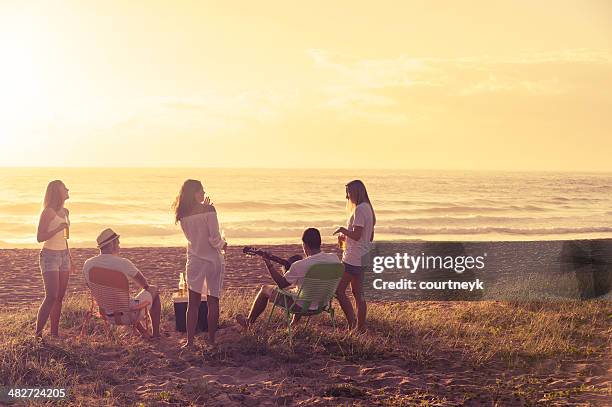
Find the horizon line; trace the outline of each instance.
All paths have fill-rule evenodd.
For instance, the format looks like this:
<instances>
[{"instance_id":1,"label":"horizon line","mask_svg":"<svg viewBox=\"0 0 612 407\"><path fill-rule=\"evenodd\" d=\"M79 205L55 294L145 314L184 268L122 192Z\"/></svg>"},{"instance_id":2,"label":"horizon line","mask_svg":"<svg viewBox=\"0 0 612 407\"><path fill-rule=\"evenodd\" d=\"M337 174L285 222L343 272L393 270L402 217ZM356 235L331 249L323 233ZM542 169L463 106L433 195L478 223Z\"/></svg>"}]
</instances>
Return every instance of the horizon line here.
<instances>
[{"instance_id":1,"label":"horizon line","mask_svg":"<svg viewBox=\"0 0 612 407\"><path fill-rule=\"evenodd\" d=\"M226 169L249 170L349 170L362 171L366 170L381 171L407 171L430 172L489 172L512 173L585 173L612 174L612 170L604 170L582 169L578 170L556 169L471 169L451 168L447 169L431 168L375 167L363 167L359 168L349 167L274 167L222 166L75 166L71 165L67 166L4 166L0 165L0 169Z\"/></svg>"}]
</instances>

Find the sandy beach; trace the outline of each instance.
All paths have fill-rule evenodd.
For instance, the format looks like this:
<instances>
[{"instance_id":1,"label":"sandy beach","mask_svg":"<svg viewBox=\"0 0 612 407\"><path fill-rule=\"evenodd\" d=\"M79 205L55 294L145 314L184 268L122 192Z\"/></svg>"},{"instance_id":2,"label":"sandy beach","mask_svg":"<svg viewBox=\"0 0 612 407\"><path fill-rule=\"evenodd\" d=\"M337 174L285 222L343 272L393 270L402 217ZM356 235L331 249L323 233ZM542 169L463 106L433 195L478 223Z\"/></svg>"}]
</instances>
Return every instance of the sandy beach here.
<instances>
[{"instance_id":1,"label":"sandy beach","mask_svg":"<svg viewBox=\"0 0 612 407\"><path fill-rule=\"evenodd\" d=\"M473 242L455 243L433 242L382 242L377 245L377 253L390 254L407 251L413 254L466 255L486 255L486 268L480 273L465 272L463 276L478 277L491 283L485 295L478 299L515 299L518 295L517 290L533 290L537 292L530 299L544 299L536 290L562 278L568 281L563 287L548 287L553 296L580 299L575 272L581 264L577 266L567 259L569 253L594 244L603 249L594 261L604 261L612 265L612 239L607 239L576 241ZM38 264L39 249L0 249L0 305L36 303L45 296ZM121 255L131 260L143 273L150 283L158 286L163 293L170 294L177 289L179 274L185 267L186 256L184 247L122 248ZM273 283L260 257L247 256L242 251L243 246L229 246L226 253L226 270L224 278L224 290L256 290L262 284ZM98 254L98 249L75 248L71 251L78 270L70 279L67 294L86 293L87 289L80 271L85 260ZM410 297L394 291L377 292L368 289L370 279L381 276L366 273L366 292L371 299L381 300L432 299L417 295ZM304 255L300 244L290 245L279 245L257 246L283 258L296 254ZM323 250L341 255L336 245L324 245ZM386 272L387 278L392 278L393 272ZM609 280L610 271L608 267L606 274ZM577 262L585 262L580 257Z\"/></svg>"},{"instance_id":2,"label":"sandy beach","mask_svg":"<svg viewBox=\"0 0 612 407\"><path fill-rule=\"evenodd\" d=\"M0 304L12 304L35 303L44 297L44 290L38 266L39 249L0 249L0 270L2 270L0 284ZM177 288L180 272L185 270L186 255L184 246L170 248L121 248L121 255L131 260L143 273L150 283L158 286L162 292L170 293ZM241 247L228 247L226 257L226 272L223 285L227 289L255 289L258 285L271 282L261 258L243 255ZM97 249L77 249L70 250L79 271L86 259L99 254ZM73 293L85 293L87 288L80 272L71 276L66 295ZM294 254L303 254L300 245L278 245L269 248L278 256L286 258ZM327 246L325 250L337 250L332 246Z\"/></svg>"},{"instance_id":3,"label":"sandy beach","mask_svg":"<svg viewBox=\"0 0 612 407\"><path fill-rule=\"evenodd\" d=\"M256 287L270 281L260 259L243 255L240 247L229 247L228 252L218 349L209 349L199 336L195 352L181 352L177 346L185 335L174 331L174 315L169 295L174 291L185 260L185 248L126 248L121 254L132 260L163 293L162 339L158 342L149 342L131 337L130 332L119 330L110 343L99 328L84 341L77 339L82 316L87 306L86 290L80 275L72 275L62 321L65 339L36 344L30 338L36 308L43 295L37 262L38 250L1 250L0 318L3 322L0 334L5 360L0 368L3 385L69 383L74 394L71 403L98 403L95 398L103 395L118 404L173 405L375 405L398 406L426 403L430 405L530 405L540 403L547 405L607 405L612 396L609 316L612 308L610 301L512 303L493 301L469 302L378 301L370 303L370 331L360 335L346 333L344 317L336 306L341 329L334 332L327 316L319 317L307 327L301 327L296 334L294 350L289 348L285 331L279 319L268 333L260 323L253 332L244 335L233 321L235 314L246 312ZM49 359L60 360L61 373L35 376L37 363L43 371ZM298 244L266 247L281 257L301 252ZM97 252L92 249L74 249L73 254L78 265ZM9 355L16 355L26 351L24 366L8 366Z\"/></svg>"}]
</instances>

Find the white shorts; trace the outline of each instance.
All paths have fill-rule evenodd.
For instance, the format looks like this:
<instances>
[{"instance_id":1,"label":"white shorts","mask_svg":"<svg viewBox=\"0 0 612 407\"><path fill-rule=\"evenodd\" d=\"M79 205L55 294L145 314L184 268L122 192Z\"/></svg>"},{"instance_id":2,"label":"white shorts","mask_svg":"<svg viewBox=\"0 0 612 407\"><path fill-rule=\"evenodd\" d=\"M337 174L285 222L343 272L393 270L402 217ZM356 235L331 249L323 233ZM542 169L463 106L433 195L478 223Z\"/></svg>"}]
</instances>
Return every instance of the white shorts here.
<instances>
[{"instance_id":1,"label":"white shorts","mask_svg":"<svg viewBox=\"0 0 612 407\"><path fill-rule=\"evenodd\" d=\"M135 298L130 298L129 303L130 308L136 307L143 302L147 302L147 306L139 310L133 310L128 313L123 313L118 317L119 321L118 322L113 314L106 314L107 320L112 324L130 325L136 321L142 321L146 316L145 309L150 311L152 304L153 300L152 295L147 291L143 290L139 292Z\"/></svg>"},{"instance_id":2,"label":"white shorts","mask_svg":"<svg viewBox=\"0 0 612 407\"><path fill-rule=\"evenodd\" d=\"M146 308L149 312L152 305L153 299L151 293L143 289L137 294L135 298L130 299L130 308L134 307L143 302L149 302ZM144 319L146 315L144 307L139 312L138 320Z\"/></svg>"},{"instance_id":3,"label":"white shorts","mask_svg":"<svg viewBox=\"0 0 612 407\"><path fill-rule=\"evenodd\" d=\"M219 298L223 282L223 264L221 263L216 264L210 261L204 260L194 256L188 256L186 266L187 284L189 289L203 295Z\"/></svg>"}]
</instances>

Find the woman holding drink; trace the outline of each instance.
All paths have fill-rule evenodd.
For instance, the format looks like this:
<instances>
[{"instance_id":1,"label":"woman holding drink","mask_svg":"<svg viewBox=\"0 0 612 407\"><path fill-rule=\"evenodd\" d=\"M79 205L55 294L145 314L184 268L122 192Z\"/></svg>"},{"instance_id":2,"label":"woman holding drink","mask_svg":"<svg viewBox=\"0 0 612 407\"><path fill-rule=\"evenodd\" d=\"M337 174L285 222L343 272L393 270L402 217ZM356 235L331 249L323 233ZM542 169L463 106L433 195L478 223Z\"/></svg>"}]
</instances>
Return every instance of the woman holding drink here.
<instances>
[{"instance_id":1,"label":"woman holding drink","mask_svg":"<svg viewBox=\"0 0 612 407\"><path fill-rule=\"evenodd\" d=\"M376 218L364 184L359 180L355 180L346 184L346 190L347 208L350 213L346 228L341 226L333 234L338 234L338 242L343 251L342 261L345 269L343 277L337 289L337 298L349 324L349 329L357 328L360 332L365 330L365 325L367 309L363 291L363 283L364 271L361 257L368 253L374 234L374 229ZM357 316L355 321L355 311L345 291L350 283L356 304Z\"/></svg>"},{"instance_id":2,"label":"woman holding drink","mask_svg":"<svg viewBox=\"0 0 612 407\"><path fill-rule=\"evenodd\" d=\"M222 252L226 249L227 245L219 230L219 225L216 211L209 198L204 196L204 190L201 182L197 180L186 180L182 186L180 192L173 205L175 213L175 222L180 224L182 230L188 242L186 269L188 292L187 327L187 340L183 347L190 347L193 343L202 295L207 297L208 313L208 324L209 344L214 345L219 316L219 300L223 277L224 261Z\"/></svg>"},{"instance_id":3,"label":"woman holding drink","mask_svg":"<svg viewBox=\"0 0 612 407\"><path fill-rule=\"evenodd\" d=\"M39 258L39 263L45 289L45 297L37 313L36 337L40 338L49 316L51 320L51 335L57 337L62 304L68 283L70 272L72 268L72 263L67 243L70 224L68 209L64 207L65 201L69 198L68 189L62 181L54 180L48 184L44 198L43 207L38 224L37 235L38 242L44 242Z\"/></svg>"}]
</instances>

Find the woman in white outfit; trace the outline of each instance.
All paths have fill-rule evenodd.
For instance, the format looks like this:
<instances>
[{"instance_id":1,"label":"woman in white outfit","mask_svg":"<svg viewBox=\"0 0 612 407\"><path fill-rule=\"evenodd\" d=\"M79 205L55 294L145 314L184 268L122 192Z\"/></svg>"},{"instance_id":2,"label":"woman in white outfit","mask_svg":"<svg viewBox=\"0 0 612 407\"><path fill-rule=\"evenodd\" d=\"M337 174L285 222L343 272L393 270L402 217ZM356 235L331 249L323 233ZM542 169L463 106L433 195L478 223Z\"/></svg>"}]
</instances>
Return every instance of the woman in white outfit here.
<instances>
[{"instance_id":1,"label":"woman in white outfit","mask_svg":"<svg viewBox=\"0 0 612 407\"><path fill-rule=\"evenodd\" d=\"M43 207L38 224L37 235L38 242L44 242L39 257L39 262L45 290L45 297L37 313L36 338L42 337L42 332L49 318L51 319L51 335L57 337L62 304L68 283L72 265L67 243L68 231L70 224L68 209L64 207L65 201L69 198L68 189L62 181L54 180L49 183L44 196Z\"/></svg>"},{"instance_id":2,"label":"woman in white outfit","mask_svg":"<svg viewBox=\"0 0 612 407\"><path fill-rule=\"evenodd\" d=\"M188 241L186 270L188 290L187 333L187 341L183 347L191 346L193 342L202 295L206 295L208 308L208 331L210 344L214 345L219 316L219 299L222 286L224 263L222 252L228 245L221 236L216 211L209 198L205 199L203 186L200 181L191 179L184 182L178 195L173 205L176 223L180 223L181 228Z\"/></svg>"}]
</instances>

